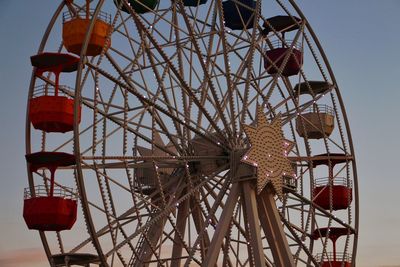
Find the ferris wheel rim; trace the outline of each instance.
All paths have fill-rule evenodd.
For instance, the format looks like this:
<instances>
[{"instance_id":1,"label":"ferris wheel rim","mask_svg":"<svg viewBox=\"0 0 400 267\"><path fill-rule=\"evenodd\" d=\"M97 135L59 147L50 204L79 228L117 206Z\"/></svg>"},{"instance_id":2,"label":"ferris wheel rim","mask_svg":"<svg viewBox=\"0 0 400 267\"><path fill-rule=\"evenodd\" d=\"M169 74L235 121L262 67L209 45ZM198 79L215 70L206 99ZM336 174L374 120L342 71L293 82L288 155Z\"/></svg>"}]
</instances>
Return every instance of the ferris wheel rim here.
<instances>
[{"instance_id":1,"label":"ferris wheel rim","mask_svg":"<svg viewBox=\"0 0 400 267\"><path fill-rule=\"evenodd\" d=\"M354 204L355 212L355 220L356 238L354 238L354 242L352 254L352 261L354 264L357 254L358 239L359 219L359 194L358 179L355 150L349 122L345 106L334 74L327 57L311 25L307 23L307 27L316 43L318 49L322 55L324 62L327 67L329 74L333 81L335 85L335 89L340 105L343 115L350 148L350 152L353 158L352 160L353 170L354 191L355 195L355 206ZM298 14L305 20L306 18L303 13L294 0L289 0L292 5L295 9Z\"/></svg>"}]
</instances>

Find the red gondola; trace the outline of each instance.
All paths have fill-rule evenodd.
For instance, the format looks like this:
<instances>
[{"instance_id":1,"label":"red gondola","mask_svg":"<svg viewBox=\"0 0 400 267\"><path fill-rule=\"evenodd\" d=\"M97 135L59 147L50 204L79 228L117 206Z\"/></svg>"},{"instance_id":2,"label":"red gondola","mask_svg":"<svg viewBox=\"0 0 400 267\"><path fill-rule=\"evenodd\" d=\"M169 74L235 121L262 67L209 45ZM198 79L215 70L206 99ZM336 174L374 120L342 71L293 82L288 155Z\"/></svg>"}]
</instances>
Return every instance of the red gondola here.
<instances>
[{"instance_id":1,"label":"red gondola","mask_svg":"<svg viewBox=\"0 0 400 267\"><path fill-rule=\"evenodd\" d=\"M303 64L303 54L300 48L301 46L295 42L285 40L285 33L295 30L298 30L301 22L299 18L288 16L274 16L276 17L269 18L265 21L264 26L263 34L266 35L271 32L275 34L280 34L281 38L272 43L270 48L265 52L264 61L264 66L268 74L277 74L279 73L284 76L290 76L298 74Z\"/></svg>"},{"instance_id":2,"label":"red gondola","mask_svg":"<svg viewBox=\"0 0 400 267\"><path fill-rule=\"evenodd\" d=\"M46 132L67 132L73 130L74 118L74 100L67 96L59 95L59 76L61 72L72 72L77 70L79 61L79 58L68 54L60 53L42 53L31 57L31 62L34 67L36 67L36 75L41 75L45 72L51 72L55 74L55 86L45 85L36 87L33 93L32 97L29 101L29 117L31 122L35 129L42 130ZM80 108L78 113L79 123L80 121Z\"/></svg>"},{"instance_id":3,"label":"red gondola","mask_svg":"<svg viewBox=\"0 0 400 267\"><path fill-rule=\"evenodd\" d=\"M328 238L332 241L333 247L333 252L326 253L318 255L319 260L321 264L321 267L351 267L351 258L349 254L343 253L336 253L336 242L339 237L347 235L354 234L350 229L346 228L334 227L329 228L321 228L317 229L313 232L311 237L315 240L328 236Z\"/></svg>"},{"instance_id":4,"label":"red gondola","mask_svg":"<svg viewBox=\"0 0 400 267\"><path fill-rule=\"evenodd\" d=\"M26 159L30 165L30 170L34 172L41 168L46 168L50 170L51 174L51 181L49 187L43 186L36 186L33 191L25 188L23 216L28 228L43 231L59 231L71 229L75 222L77 217L77 201L72 189L63 187L64 188L54 188L54 178L56 169L61 166L69 166L75 164L75 157L69 154L60 152L39 152L26 155Z\"/></svg>"},{"instance_id":5,"label":"red gondola","mask_svg":"<svg viewBox=\"0 0 400 267\"><path fill-rule=\"evenodd\" d=\"M324 209L329 210L332 200L332 209L335 210L347 209L350 205L352 201L352 187L347 182L344 178L340 178L336 177L330 185L329 179L317 179L315 182L315 186L313 190L314 203Z\"/></svg>"},{"instance_id":6,"label":"red gondola","mask_svg":"<svg viewBox=\"0 0 400 267\"><path fill-rule=\"evenodd\" d=\"M350 159L344 154L334 153L328 154L323 154L314 156L313 162L313 166L316 167L320 165L325 165L329 167L330 178L324 178L316 179L314 184L313 193L313 202L324 209L329 210L332 205L332 210L336 210L347 209L351 205L352 199L352 187L351 183L344 178L338 177L334 177L333 173L333 169L336 164L344 163Z\"/></svg>"},{"instance_id":7,"label":"red gondola","mask_svg":"<svg viewBox=\"0 0 400 267\"><path fill-rule=\"evenodd\" d=\"M35 196L33 196L26 191L25 192L23 215L25 221L29 229L44 231L59 231L71 229L75 222L77 217L77 201L72 196L72 194L68 194L65 190L54 191L52 196L48 196L45 187L35 187Z\"/></svg>"}]
</instances>

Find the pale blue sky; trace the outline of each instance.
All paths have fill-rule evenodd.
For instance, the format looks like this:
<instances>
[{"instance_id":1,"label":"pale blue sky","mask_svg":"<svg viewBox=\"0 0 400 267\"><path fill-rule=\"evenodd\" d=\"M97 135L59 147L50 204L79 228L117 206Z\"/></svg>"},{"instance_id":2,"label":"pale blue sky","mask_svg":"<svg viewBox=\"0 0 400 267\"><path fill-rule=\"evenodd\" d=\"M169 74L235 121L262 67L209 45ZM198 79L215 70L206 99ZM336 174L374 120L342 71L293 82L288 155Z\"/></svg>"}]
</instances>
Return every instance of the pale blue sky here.
<instances>
[{"instance_id":1,"label":"pale blue sky","mask_svg":"<svg viewBox=\"0 0 400 267\"><path fill-rule=\"evenodd\" d=\"M400 33L398 19L400 8L400 1L396 0L375 1L371 0L335 1L317 1L303 0L298 3L317 34L328 57L340 87L349 118L356 151L360 189L360 231L358 260L358 266L364 267L396 265L400 263L400 206L400 182L397 151L400 147L399 131L400 91L398 82L400 74ZM42 254L41 245L37 233L27 230L22 218L22 207L23 189L27 184L24 155L25 151L24 127L27 95L31 72L29 57L36 52L44 30L58 2L48 0L22 1L0 0L0 76L2 96L0 102L0 171L0 266L20 266L25 264L6 265L6 260L15 258L15 250L22 250L33 255Z\"/></svg>"}]
</instances>

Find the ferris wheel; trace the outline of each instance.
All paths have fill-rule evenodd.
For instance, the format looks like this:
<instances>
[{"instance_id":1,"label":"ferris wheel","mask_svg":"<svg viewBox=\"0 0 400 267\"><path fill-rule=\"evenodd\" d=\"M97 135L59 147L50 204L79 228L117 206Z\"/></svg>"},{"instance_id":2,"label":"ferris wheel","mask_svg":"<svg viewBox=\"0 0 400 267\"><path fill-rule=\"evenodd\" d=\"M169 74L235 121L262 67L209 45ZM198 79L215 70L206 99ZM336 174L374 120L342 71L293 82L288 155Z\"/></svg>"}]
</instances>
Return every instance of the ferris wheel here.
<instances>
[{"instance_id":1,"label":"ferris wheel","mask_svg":"<svg viewBox=\"0 0 400 267\"><path fill-rule=\"evenodd\" d=\"M26 128L26 153L29 187L25 190L24 218L29 228L38 231L51 266L244 266L354 266L357 248L358 226L358 196L356 163L348 121L338 86L323 50L306 18L293 0L162 0L121 0L107 1L62 0L49 23L37 53L31 57L33 72L29 92Z\"/></svg>"}]
</instances>

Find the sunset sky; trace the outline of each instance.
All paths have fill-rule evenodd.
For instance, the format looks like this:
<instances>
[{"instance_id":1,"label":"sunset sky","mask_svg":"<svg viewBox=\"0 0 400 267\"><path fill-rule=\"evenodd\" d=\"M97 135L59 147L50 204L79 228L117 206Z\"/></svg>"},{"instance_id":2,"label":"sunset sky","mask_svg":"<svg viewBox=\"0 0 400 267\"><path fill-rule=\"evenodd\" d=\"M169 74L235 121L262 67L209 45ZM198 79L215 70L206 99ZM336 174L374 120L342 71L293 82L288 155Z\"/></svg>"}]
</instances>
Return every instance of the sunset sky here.
<instances>
[{"instance_id":1,"label":"sunset sky","mask_svg":"<svg viewBox=\"0 0 400 267\"><path fill-rule=\"evenodd\" d=\"M392 266L399 266L400 260L400 175L397 151L400 147L400 118L400 90L399 86L400 66L400 34L399 25L400 0L352 0L320 1L300 0L297 1L317 35L327 55L336 77L346 106L356 151L360 190L360 228L357 265L361 267ZM0 76L2 96L0 102L0 169L2 173L0 177L0 267L30 266L47 266L42 248L38 233L27 229L22 218L23 190L27 185L25 154L25 117L27 96L31 73L30 56L36 53L46 26L60 0L45 0L25 1L0 0Z\"/></svg>"}]
</instances>

